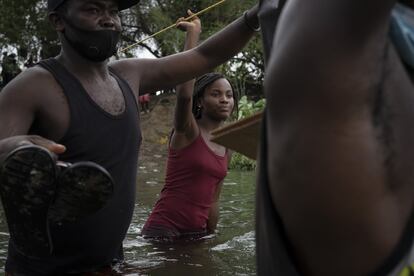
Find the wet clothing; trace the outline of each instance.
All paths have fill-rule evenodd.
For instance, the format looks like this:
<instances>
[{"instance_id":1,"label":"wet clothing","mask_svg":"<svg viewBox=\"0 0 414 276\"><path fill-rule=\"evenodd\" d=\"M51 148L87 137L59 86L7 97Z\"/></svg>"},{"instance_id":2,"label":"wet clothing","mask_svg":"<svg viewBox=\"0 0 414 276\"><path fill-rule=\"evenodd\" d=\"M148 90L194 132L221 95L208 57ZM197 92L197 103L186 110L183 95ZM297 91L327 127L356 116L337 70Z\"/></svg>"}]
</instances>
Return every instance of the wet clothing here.
<instances>
[{"instance_id":1,"label":"wet clothing","mask_svg":"<svg viewBox=\"0 0 414 276\"><path fill-rule=\"evenodd\" d=\"M167 235L178 236L184 234L205 232L210 208L212 205L215 193L218 186L226 176L227 172L228 154L220 156L213 152L204 140L201 133L191 144L184 148L177 150L169 148L165 185L157 202L142 231L143 237L152 237L159 236L163 232ZM156 231L160 229L167 231Z\"/></svg>"},{"instance_id":2,"label":"wet clothing","mask_svg":"<svg viewBox=\"0 0 414 276\"><path fill-rule=\"evenodd\" d=\"M59 156L60 160L72 163L80 161L92 161L104 167L112 176L114 180L114 195L101 210L92 215L73 223L57 224L50 224L50 230L54 248L52 256L35 259L29 259L16 251L11 241L9 247L6 271L14 273L24 273L28 275L60 275L64 272L76 272L91 271L109 265L115 261L123 259L122 243L132 218L135 199L136 176L138 153L141 142L138 107L133 93L128 84L110 68L110 73L117 81L122 91L126 109L119 115L110 114L97 105L87 93L79 81L56 60L52 58L38 64L48 70L63 89L70 109L70 125L64 137L58 142L66 146L66 152Z\"/></svg>"}]
</instances>

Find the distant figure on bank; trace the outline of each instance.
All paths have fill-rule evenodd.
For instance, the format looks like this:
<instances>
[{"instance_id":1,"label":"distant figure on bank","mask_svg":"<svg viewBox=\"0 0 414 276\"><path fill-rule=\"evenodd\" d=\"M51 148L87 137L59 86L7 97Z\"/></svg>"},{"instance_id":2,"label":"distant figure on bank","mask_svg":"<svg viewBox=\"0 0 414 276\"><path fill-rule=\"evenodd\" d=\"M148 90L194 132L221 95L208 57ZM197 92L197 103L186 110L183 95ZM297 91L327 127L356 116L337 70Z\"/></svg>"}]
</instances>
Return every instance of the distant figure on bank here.
<instances>
[{"instance_id":1,"label":"distant figure on bank","mask_svg":"<svg viewBox=\"0 0 414 276\"><path fill-rule=\"evenodd\" d=\"M13 53L9 55L7 55L7 51L3 53L2 68L2 74L1 72L2 78L2 85L3 87L7 85L10 81L18 75L21 71L17 63L16 56L17 55Z\"/></svg>"},{"instance_id":2,"label":"distant figure on bank","mask_svg":"<svg viewBox=\"0 0 414 276\"><path fill-rule=\"evenodd\" d=\"M150 112L149 105L150 99L150 95L149 93L145 93L147 94L140 95L138 100L140 104L141 110L141 112L148 113Z\"/></svg>"},{"instance_id":3,"label":"distant figure on bank","mask_svg":"<svg viewBox=\"0 0 414 276\"><path fill-rule=\"evenodd\" d=\"M2 69L1 74L1 83L0 88L5 86L5 79L8 77L4 76L7 74L6 73L5 69L4 69L7 62L7 58L8 54L7 52L3 52L2 57L2 61L1 65Z\"/></svg>"},{"instance_id":4,"label":"distant figure on bank","mask_svg":"<svg viewBox=\"0 0 414 276\"><path fill-rule=\"evenodd\" d=\"M25 67L28 68L29 68L35 65L35 62L33 61L33 57L31 54L24 64Z\"/></svg>"},{"instance_id":5,"label":"distant figure on bank","mask_svg":"<svg viewBox=\"0 0 414 276\"><path fill-rule=\"evenodd\" d=\"M143 237L163 241L174 241L184 239L196 239L214 232L218 219L218 202L223 180L227 173L227 166L230 159L230 152L225 148L209 141L211 137L211 131L222 125L224 121L228 119L237 104L237 95L229 82L223 75L216 73L208 73L197 79L194 86L194 81L190 81L178 86L176 90L177 102L175 109L174 125L169 142L169 150L165 185L161 192L160 196L142 230ZM185 50L195 47L201 30L200 22L197 17L193 22L181 22L178 26L187 31Z\"/></svg>"}]
</instances>

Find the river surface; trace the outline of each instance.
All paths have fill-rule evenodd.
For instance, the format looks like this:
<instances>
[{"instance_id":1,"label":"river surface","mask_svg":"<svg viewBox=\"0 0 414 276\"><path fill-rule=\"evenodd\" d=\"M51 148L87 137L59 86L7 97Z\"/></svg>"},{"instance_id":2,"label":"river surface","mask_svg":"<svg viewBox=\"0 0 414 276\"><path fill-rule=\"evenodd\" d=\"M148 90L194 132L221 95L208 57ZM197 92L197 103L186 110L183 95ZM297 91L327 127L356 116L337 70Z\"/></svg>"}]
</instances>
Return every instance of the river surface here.
<instances>
[{"instance_id":1,"label":"river surface","mask_svg":"<svg viewBox=\"0 0 414 276\"><path fill-rule=\"evenodd\" d=\"M153 244L141 238L139 234L162 188L164 175L161 159L159 163L154 163L147 167L139 167L138 174L137 193L135 210L133 220L124 243L126 261L127 265L119 268L120 275L165 275L169 276L182 275L201 276L206 275L256 275L255 260L254 208L255 178L254 172L246 172L230 171L224 182L220 199L220 218L217 229L217 233L199 241L165 245ZM0 273L4 276L4 264L7 254L7 242L8 238L7 227L2 211L0 217ZM163 159L158 156L153 157Z\"/></svg>"}]
</instances>

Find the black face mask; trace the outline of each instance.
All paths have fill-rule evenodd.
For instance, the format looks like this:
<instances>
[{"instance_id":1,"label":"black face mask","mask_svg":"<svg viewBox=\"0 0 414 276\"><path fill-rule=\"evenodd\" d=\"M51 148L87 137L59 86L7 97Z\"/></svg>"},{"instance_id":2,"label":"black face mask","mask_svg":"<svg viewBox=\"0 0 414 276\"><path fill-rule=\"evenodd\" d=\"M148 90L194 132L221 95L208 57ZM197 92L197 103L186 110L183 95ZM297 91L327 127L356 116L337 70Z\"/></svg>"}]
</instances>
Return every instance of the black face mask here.
<instances>
[{"instance_id":1,"label":"black face mask","mask_svg":"<svg viewBox=\"0 0 414 276\"><path fill-rule=\"evenodd\" d=\"M66 28L63 34L65 38L69 43L80 55L89 60L96 62L101 62L105 60L115 54L117 50L117 46L119 39L120 35L120 31L110 30L99 30L95 31L85 30L78 27L71 23L69 20L65 19L65 21L70 28Z\"/></svg>"}]
</instances>

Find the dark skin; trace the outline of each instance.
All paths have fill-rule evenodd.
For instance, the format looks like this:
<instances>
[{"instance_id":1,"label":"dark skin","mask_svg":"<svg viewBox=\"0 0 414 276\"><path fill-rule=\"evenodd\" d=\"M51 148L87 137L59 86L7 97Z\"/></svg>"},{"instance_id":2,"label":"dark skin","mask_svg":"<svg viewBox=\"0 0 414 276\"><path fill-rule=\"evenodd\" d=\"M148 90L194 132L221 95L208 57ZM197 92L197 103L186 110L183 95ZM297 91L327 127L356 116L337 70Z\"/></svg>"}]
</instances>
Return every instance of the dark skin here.
<instances>
[{"instance_id":1,"label":"dark skin","mask_svg":"<svg viewBox=\"0 0 414 276\"><path fill-rule=\"evenodd\" d=\"M62 51L56 59L77 77L89 95L98 105L111 114L119 114L124 110L125 105L120 88L113 77L109 74L108 66L112 67L127 81L137 98L142 90L148 93L170 87L211 70L239 52L252 36L253 32L244 23L242 19L236 21L201 45L193 50L159 59L126 59L113 62L109 64L107 60L102 62L92 62L79 55L67 42L61 32L67 27L67 23L61 13L51 12L49 16L50 21L58 33L62 43ZM22 73L1 92L0 100L0 161L13 149L24 144L37 144L45 147L55 154L59 154L65 152L65 147L55 142L62 138L68 129L70 116L67 102L61 88L49 72L39 66L28 69ZM69 0L65 17L69 19L79 27L90 30L98 30L107 29L120 30L121 26L116 0ZM249 18L253 21L257 20L256 13L258 8L254 8L249 13ZM222 47L222 45L231 45L232 47ZM29 135L29 130L36 135Z\"/></svg>"},{"instance_id":2,"label":"dark skin","mask_svg":"<svg viewBox=\"0 0 414 276\"><path fill-rule=\"evenodd\" d=\"M275 206L281 216L299 271L304 275L326 276L367 275L377 269L391 253L399 241L413 209L414 197L414 131L412 127L414 112L413 76L408 75L388 38L389 14L396 1L304 0L289 0L282 13L265 83L267 102L268 154L269 183ZM413 8L414 1L403 1Z\"/></svg>"}]
</instances>

